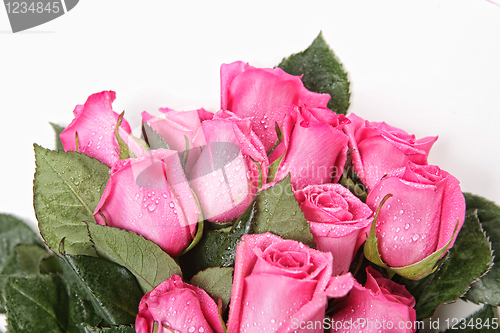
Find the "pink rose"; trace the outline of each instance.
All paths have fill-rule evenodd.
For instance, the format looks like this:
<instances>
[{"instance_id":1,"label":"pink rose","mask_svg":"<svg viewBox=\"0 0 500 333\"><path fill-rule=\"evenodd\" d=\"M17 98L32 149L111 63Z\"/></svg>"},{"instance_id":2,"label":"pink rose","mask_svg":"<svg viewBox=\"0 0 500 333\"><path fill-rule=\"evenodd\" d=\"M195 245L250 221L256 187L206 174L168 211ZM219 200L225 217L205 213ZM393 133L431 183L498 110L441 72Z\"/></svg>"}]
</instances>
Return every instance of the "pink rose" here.
<instances>
[{"instance_id":1,"label":"pink rose","mask_svg":"<svg viewBox=\"0 0 500 333\"><path fill-rule=\"evenodd\" d=\"M188 159L186 165L186 172L189 173L201 152L201 147L205 146L206 143L203 135L197 135L201 125L200 114L204 115L208 112L203 109L192 111L176 111L166 108L161 108L162 115L157 117L152 116L146 112L142 113L143 122L148 123L154 131L158 133L164 140L167 145L172 149L181 153L188 150Z\"/></svg>"},{"instance_id":2,"label":"pink rose","mask_svg":"<svg viewBox=\"0 0 500 333\"><path fill-rule=\"evenodd\" d=\"M190 183L199 200L205 218L212 222L224 222L231 221L240 216L256 195L260 177L263 184L266 180L269 163L264 147L251 128L250 119L240 119L230 112L226 111L221 111L214 115L213 120L202 121L201 128L206 144L201 153L189 176Z\"/></svg>"},{"instance_id":3,"label":"pink rose","mask_svg":"<svg viewBox=\"0 0 500 333\"><path fill-rule=\"evenodd\" d=\"M77 105L73 112L75 116L73 120L59 136L64 147L65 151L76 151L76 133L78 136L78 152L82 153L95 158L111 167L115 162L119 160L119 146L115 136L115 129L119 115L112 110L112 103L115 99L115 92L111 91L102 91L104 92L94 94L89 97L84 105ZM138 143L129 136L131 129L127 122L124 118L120 126L119 134L129 146L136 155L141 155L143 150Z\"/></svg>"},{"instance_id":4,"label":"pink rose","mask_svg":"<svg viewBox=\"0 0 500 333\"><path fill-rule=\"evenodd\" d=\"M246 235L242 237L242 241L237 245L235 268L228 323L228 332L234 333L253 332L276 332L280 333L289 332L323 332L323 329L305 330L308 321L323 320L327 303L328 297L343 297L349 292L353 285L353 279L350 273L345 275L332 277L332 257L330 253L321 252L310 248L296 241L283 239L270 233Z\"/></svg>"},{"instance_id":5,"label":"pink rose","mask_svg":"<svg viewBox=\"0 0 500 333\"><path fill-rule=\"evenodd\" d=\"M163 282L143 297L139 305L139 312L136 318L135 329L137 333L147 333L156 332L161 333L176 332L189 333L193 332L216 333L223 333L222 325L219 318L217 305L211 297L202 289L183 282L181 277L173 274L169 279ZM157 331L153 330L156 325Z\"/></svg>"},{"instance_id":6,"label":"pink rose","mask_svg":"<svg viewBox=\"0 0 500 333\"><path fill-rule=\"evenodd\" d=\"M171 256L176 256L189 245L194 235L199 215L197 203L193 196L179 159L177 152L163 149L149 151L147 156L137 159L127 159L118 161L111 169L111 174L101 199L94 213L97 222L102 225L107 225L131 231L141 235L157 244Z\"/></svg>"},{"instance_id":7,"label":"pink rose","mask_svg":"<svg viewBox=\"0 0 500 333\"><path fill-rule=\"evenodd\" d=\"M271 154L269 159L271 163L281 158L274 181L279 181L291 173L291 180L294 190L299 190L310 184L318 184L336 182L340 179L347 157L347 146L348 138L342 131L344 117L337 116L330 112L334 119L330 119L330 122L335 123L336 127L328 123L318 121L312 113L307 113L309 121L305 119L297 110L292 110L284 119L282 128L283 140Z\"/></svg>"},{"instance_id":8,"label":"pink rose","mask_svg":"<svg viewBox=\"0 0 500 333\"><path fill-rule=\"evenodd\" d=\"M318 250L326 252L331 252L333 256L333 274L336 275L348 271L354 255L366 238L366 228L369 227L372 221L372 210L355 196L346 188L339 184L324 184L320 185L310 185L301 190L295 192L295 196L310 225Z\"/></svg>"},{"instance_id":9,"label":"pink rose","mask_svg":"<svg viewBox=\"0 0 500 333\"><path fill-rule=\"evenodd\" d=\"M406 168L401 168L391 172L377 184L369 194L366 201L367 205L375 211L384 197L388 194L393 194L382 207L376 222L376 229L379 253L383 262L392 267L403 267L417 263L445 247L450 248L453 244L458 233L453 234L458 222L458 231L463 224L465 215L465 200L460 188L459 182L455 177L433 165L417 165L409 161ZM450 246L446 246L451 241Z\"/></svg>"},{"instance_id":10,"label":"pink rose","mask_svg":"<svg viewBox=\"0 0 500 333\"><path fill-rule=\"evenodd\" d=\"M329 94L319 94L307 90L299 77L288 74L279 68L269 69L256 68L240 61L229 64L222 64L221 69L221 109L231 111L241 118L252 118L252 129L263 143L267 152L274 146L277 138L274 128L276 122L281 126L285 114L293 107L321 107L325 108L330 98Z\"/></svg>"},{"instance_id":11,"label":"pink rose","mask_svg":"<svg viewBox=\"0 0 500 333\"><path fill-rule=\"evenodd\" d=\"M369 266L366 270L367 274L367 280L364 287L357 282L354 282L354 286L350 292L346 300L342 302L337 306L331 322L331 332L363 332L369 333L373 332L396 333L411 333L416 331L416 313L414 309L415 301L414 297L407 291L405 287L383 277L379 272Z\"/></svg>"},{"instance_id":12,"label":"pink rose","mask_svg":"<svg viewBox=\"0 0 500 333\"><path fill-rule=\"evenodd\" d=\"M390 126L384 122L372 122L366 121L354 114L350 114L349 117L351 123L345 126L345 131L349 137L349 148L352 149L351 154L352 163L354 170L362 181L370 191L383 176L390 171L398 168L405 167L408 161L418 164L423 165L427 164L427 158L430 150L437 137L427 137L416 140L414 135L410 135L404 131L395 127Z\"/></svg>"}]
</instances>

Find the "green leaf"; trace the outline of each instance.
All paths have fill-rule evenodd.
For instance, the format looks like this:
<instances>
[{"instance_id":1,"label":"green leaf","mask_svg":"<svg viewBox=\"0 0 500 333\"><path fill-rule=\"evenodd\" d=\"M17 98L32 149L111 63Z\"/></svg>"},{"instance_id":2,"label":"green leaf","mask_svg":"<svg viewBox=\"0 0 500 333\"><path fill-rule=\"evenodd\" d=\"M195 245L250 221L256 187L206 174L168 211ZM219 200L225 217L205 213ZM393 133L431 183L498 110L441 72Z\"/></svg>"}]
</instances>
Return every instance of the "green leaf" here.
<instances>
[{"instance_id":1,"label":"green leaf","mask_svg":"<svg viewBox=\"0 0 500 333\"><path fill-rule=\"evenodd\" d=\"M37 245L27 244L20 244L16 246L17 254L18 261L20 266L27 275L33 275L40 274L40 263L45 257L49 256L49 252L44 248Z\"/></svg>"},{"instance_id":2,"label":"green leaf","mask_svg":"<svg viewBox=\"0 0 500 333\"><path fill-rule=\"evenodd\" d=\"M396 282L405 284L407 288L417 300L416 309L418 319L426 318L431 316L438 305L451 302L462 296L469 288L470 284L486 273L493 263L490 244L485 236L477 217L476 210L466 216L465 221L454 245L449 252L448 259L442 259L439 268L432 274L423 279L416 281L402 279Z\"/></svg>"},{"instance_id":3,"label":"green leaf","mask_svg":"<svg viewBox=\"0 0 500 333\"><path fill-rule=\"evenodd\" d=\"M58 257L54 255L50 255L45 257L41 260L39 269L40 273L41 274L62 273L62 270L60 262L59 257Z\"/></svg>"},{"instance_id":4,"label":"green leaf","mask_svg":"<svg viewBox=\"0 0 500 333\"><path fill-rule=\"evenodd\" d=\"M162 282L175 274L182 276L180 268L174 260L156 244L145 238L132 232L111 227L103 226L97 224L89 223L88 226L92 241L99 256L100 257L116 263L125 267L136 277L144 293L149 292Z\"/></svg>"},{"instance_id":5,"label":"green leaf","mask_svg":"<svg viewBox=\"0 0 500 333\"><path fill-rule=\"evenodd\" d=\"M39 237L33 232L31 228L22 221L11 215L7 214L0 214L0 274L19 275L24 275L25 273L18 262L16 247L20 244L36 244L40 246L44 246ZM4 285L4 280L0 280L0 290L2 290ZM5 309L0 304L0 309L0 313L4 313ZM3 304L2 296L0 292L0 303Z\"/></svg>"},{"instance_id":6,"label":"green leaf","mask_svg":"<svg viewBox=\"0 0 500 333\"><path fill-rule=\"evenodd\" d=\"M64 249L67 254L75 254L96 255L90 241L86 225L83 220L94 221L93 213L101 197L109 177L109 167L96 159L74 152L50 151L35 144L36 168L34 187L34 206L39 225L40 232L48 247L55 253L59 253L59 247L62 240L64 240Z\"/></svg>"},{"instance_id":7,"label":"green leaf","mask_svg":"<svg viewBox=\"0 0 500 333\"><path fill-rule=\"evenodd\" d=\"M285 58L278 66L286 72L293 75L303 75L302 80L306 88L314 92L330 94L331 98L327 106L333 111L338 114L346 114L349 106L349 101L350 97L348 76L339 60L330 48L324 39L321 32L310 46L304 51L290 56L289 58Z\"/></svg>"},{"instance_id":8,"label":"green leaf","mask_svg":"<svg viewBox=\"0 0 500 333\"><path fill-rule=\"evenodd\" d=\"M62 131L64 131L65 128L56 124L52 123L50 123L50 124L55 132L55 136L56 150L63 150L64 152L64 148L60 139L60 135Z\"/></svg>"},{"instance_id":9,"label":"green leaf","mask_svg":"<svg viewBox=\"0 0 500 333\"><path fill-rule=\"evenodd\" d=\"M118 326L102 328L97 327L93 327L85 324L82 326L84 330L84 333L135 333L135 331L134 327L130 326Z\"/></svg>"},{"instance_id":10,"label":"green leaf","mask_svg":"<svg viewBox=\"0 0 500 333\"><path fill-rule=\"evenodd\" d=\"M22 221L11 215L5 214L0 214L0 274L6 274L3 270L6 263L16 260L16 252L15 247L19 244L37 244L43 247L43 244L37 235L33 232L31 228Z\"/></svg>"},{"instance_id":11,"label":"green leaf","mask_svg":"<svg viewBox=\"0 0 500 333\"><path fill-rule=\"evenodd\" d=\"M292 239L303 243L311 247L315 247L313 236L310 230L309 224L305 218L296 199L292 190L292 186L290 180L291 178L289 174L287 177L266 190L259 192L256 198L256 210L255 225L253 228L252 233L256 234L270 232L286 239Z\"/></svg>"},{"instance_id":12,"label":"green leaf","mask_svg":"<svg viewBox=\"0 0 500 333\"><path fill-rule=\"evenodd\" d=\"M225 267L234 265L235 259L236 246L240 242L243 235L251 233L254 221L256 210L256 204L254 200L247 208L243 214L236 221L233 226L225 229L213 230L206 232L198 244L191 251L180 257L182 270L187 278L191 277L198 272L206 269L210 267L216 267L223 266Z\"/></svg>"},{"instance_id":13,"label":"green leaf","mask_svg":"<svg viewBox=\"0 0 500 333\"><path fill-rule=\"evenodd\" d=\"M67 296L64 282L59 275L35 275L22 277L14 276L7 277L4 292L6 303L9 333L26 332L38 333L65 332L69 332L66 328L68 323L67 304Z\"/></svg>"},{"instance_id":14,"label":"green leaf","mask_svg":"<svg viewBox=\"0 0 500 333\"><path fill-rule=\"evenodd\" d=\"M145 139L145 140L151 149L170 149L170 147L165 142L163 138L155 131L154 131L148 123L143 123L143 135Z\"/></svg>"},{"instance_id":15,"label":"green leaf","mask_svg":"<svg viewBox=\"0 0 500 333\"><path fill-rule=\"evenodd\" d=\"M63 265L64 274L73 290L85 291L87 295L84 298L91 301L97 314L103 318L111 325L128 325L134 323L138 310L138 306L143 294L134 276L122 266L98 258L83 256L70 256L66 255L64 257L68 265Z\"/></svg>"},{"instance_id":16,"label":"green leaf","mask_svg":"<svg viewBox=\"0 0 500 333\"><path fill-rule=\"evenodd\" d=\"M181 257L181 265L185 276L189 277L200 271L210 267L226 267L234 265L236 248L243 235L270 232L285 238L299 241L314 248L314 240L308 224L294 196L289 175L272 187L260 192L230 229L211 230L205 233L198 245L185 255Z\"/></svg>"},{"instance_id":17,"label":"green leaf","mask_svg":"<svg viewBox=\"0 0 500 333\"><path fill-rule=\"evenodd\" d=\"M452 328L447 329L445 332L460 333L500 333L499 322L495 315L491 306L486 305L474 314L463 321L457 324ZM454 321L449 324L451 326L456 323Z\"/></svg>"},{"instance_id":18,"label":"green leaf","mask_svg":"<svg viewBox=\"0 0 500 333\"><path fill-rule=\"evenodd\" d=\"M472 211L477 210L477 216L491 243L495 255L494 264L489 272L478 281L473 284L465 296L466 299L475 303L480 303L489 304L495 306L500 306L500 256L497 254L500 253L500 207L494 203L484 198L467 193L464 193L466 199L467 215Z\"/></svg>"},{"instance_id":19,"label":"green leaf","mask_svg":"<svg viewBox=\"0 0 500 333\"><path fill-rule=\"evenodd\" d=\"M234 268L230 267L212 267L198 273L191 279L190 283L205 290L214 300L217 304L219 298L222 299L223 308L222 309L223 313L228 306L231 296L232 285Z\"/></svg>"}]
</instances>

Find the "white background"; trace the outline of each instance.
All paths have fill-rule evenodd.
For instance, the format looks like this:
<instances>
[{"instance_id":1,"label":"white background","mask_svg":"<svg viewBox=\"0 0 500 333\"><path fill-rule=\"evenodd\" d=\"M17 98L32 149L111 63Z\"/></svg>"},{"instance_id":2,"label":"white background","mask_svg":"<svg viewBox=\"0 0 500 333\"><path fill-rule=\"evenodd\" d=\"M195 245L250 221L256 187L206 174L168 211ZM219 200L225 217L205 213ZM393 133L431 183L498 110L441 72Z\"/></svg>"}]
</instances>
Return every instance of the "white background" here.
<instances>
[{"instance_id":1,"label":"white background","mask_svg":"<svg viewBox=\"0 0 500 333\"><path fill-rule=\"evenodd\" d=\"M500 143L500 6L485 0L396 1L254 1L243 3L232 1L154 1L82 0L74 9L58 19L24 32L12 34L5 9L0 8L0 157L0 212L15 214L35 227L36 223L32 203L32 183L34 171L33 142L48 148L54 148L54 136L49 121L66 126L72 119L74 105L84 103L88 95L104 90L117 91L114 111L124 111L133 129L140 127L140 111L155 113L160 106L183 110L201 107L216 111L219 105L219 67L221 63L242 60L259 67L274 67L284 57L306 48L321 31L349 73L352 94L350 111L371 121L384 121L418 136L440 135L428 160L454 175L461 181L462 189L500 202ZM452 305L445 316L458 317L475 310Z\"/></svg>"}]
</instances>

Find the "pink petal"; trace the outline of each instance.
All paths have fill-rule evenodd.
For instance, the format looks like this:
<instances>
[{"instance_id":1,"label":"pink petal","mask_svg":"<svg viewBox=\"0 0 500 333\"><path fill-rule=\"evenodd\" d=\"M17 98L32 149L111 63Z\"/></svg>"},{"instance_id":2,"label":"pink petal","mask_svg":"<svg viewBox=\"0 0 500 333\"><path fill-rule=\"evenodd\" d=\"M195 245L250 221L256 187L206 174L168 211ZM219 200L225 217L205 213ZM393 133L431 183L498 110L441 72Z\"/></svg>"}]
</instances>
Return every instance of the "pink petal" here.
<instances>
[{"instance_id":1,"label":"pink petal","mask_svg":"<svg viewBox=\"0 0 500 333\"><path fill-rule=\"evenodd\" d=\"M79 145L79 152L97 159L111 167L119 158L118 152L119 148L116 140L114 131L119 115L113 111L111 105L115 98L115 93L111 91L105 91L90 96L82 107L77 106L74 111L75 117L68 127L60 134L61 141L66 151L76 151L75 134L78 133ZM130 125L123 119L121 126L127 133L131 132Z\"/></svg>"},{"instance_id":2,"label":"pink petal","mask_svg":"<svg viewBox=\"0 0 500 333\"><path fill-rule=\"evenodd\" d=\"M190 243L196 227L198 210L195 199L186 195L190 190L185 176L180 172L182 168L176 152L163 150L150 151L148 156L138 159L121 160L112 167L110 178L94 214L98 223L127 230L140 234L156 243L172 256L176 256ZM177 199L177 193L182 195L182 199ZM106 221L102 219L101 214L105 215Z\"/></svg>"}]
</instances>

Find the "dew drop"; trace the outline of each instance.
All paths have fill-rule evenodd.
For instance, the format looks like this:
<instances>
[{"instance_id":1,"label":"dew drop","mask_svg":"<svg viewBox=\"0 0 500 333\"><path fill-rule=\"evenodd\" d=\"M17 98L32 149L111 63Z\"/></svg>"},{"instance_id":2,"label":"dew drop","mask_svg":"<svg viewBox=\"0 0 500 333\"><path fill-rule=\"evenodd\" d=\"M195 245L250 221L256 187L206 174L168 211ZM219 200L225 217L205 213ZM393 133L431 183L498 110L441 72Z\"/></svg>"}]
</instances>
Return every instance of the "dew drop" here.
<instances>
[{"instance_id":1,"label":"dew drop","mask_svg":"<svg viewBox=\"0 0 500 333\"><path fill-rule=\"evenodd\" d=\"M170 208L174 208L174 203L172 202L170 202L169 205Z\"/></svg>"},{"instance_id":2,"label":"dew drop","mask_svg":"<svg viewBox=\"0 0 500 333\"><path fill-rule=\"evenodd\" d=\"M404 228L406 229L404 230L408 230L410 228L410 224L408 223L407 223Z\"/></svg>"},{"instance_id":3,"label":"dew drop","mask_svg":"<svg viewBox=\"0 0 500 333\"><path fill-rule=\"evenodd\" d=\"M420 237L418 234L414 234L412 237L413 241L417 241Z\"/></svg>"},{"instance_id":4,"label":"dew drop","mask_svg":"<svg viewBox=\"0 0 500 333\"><path fill-rule=\"evenodd\" d=\"M396 232L399 232L401 230L398 226L396 229Z\"/></svg>"},{"instance_id":5,"label":"dew drop","mask_svg":"<svg viewBox=\"0 0 500 333\"><path fill-rule=\"evenodd\" d=\"M404 210L401 209L399 212L402 216L404 214Z\"/></svg>"}]
</instances>

